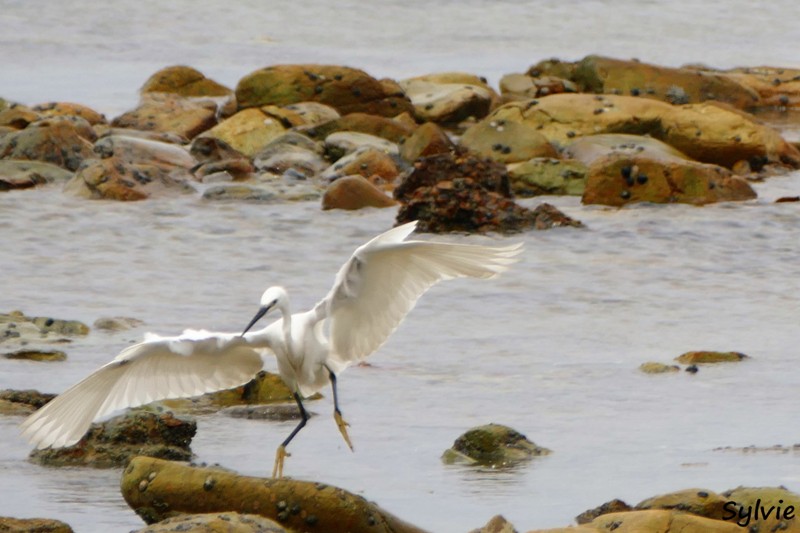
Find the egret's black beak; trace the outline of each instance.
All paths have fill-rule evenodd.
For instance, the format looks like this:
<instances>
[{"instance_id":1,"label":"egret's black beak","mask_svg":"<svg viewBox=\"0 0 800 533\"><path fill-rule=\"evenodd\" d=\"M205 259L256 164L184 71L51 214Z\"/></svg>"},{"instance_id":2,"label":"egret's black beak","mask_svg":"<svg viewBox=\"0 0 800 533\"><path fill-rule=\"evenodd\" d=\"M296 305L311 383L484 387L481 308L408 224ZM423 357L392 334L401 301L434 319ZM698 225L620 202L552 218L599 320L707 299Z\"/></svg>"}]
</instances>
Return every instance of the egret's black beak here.
<instances>
[{"instance_id":1,"label":"egret's black beak","mask_svg":"<svg viewBox=\"0 0 800 533\"><path fill-rule=\"evenodd\" d=\"M263 316L267 314L269 310L273 307L274 303L270 305L266 306L260 308L254 317L247 326L244 330L241 336L244 336Z\"/></svg>"}]
</instances>

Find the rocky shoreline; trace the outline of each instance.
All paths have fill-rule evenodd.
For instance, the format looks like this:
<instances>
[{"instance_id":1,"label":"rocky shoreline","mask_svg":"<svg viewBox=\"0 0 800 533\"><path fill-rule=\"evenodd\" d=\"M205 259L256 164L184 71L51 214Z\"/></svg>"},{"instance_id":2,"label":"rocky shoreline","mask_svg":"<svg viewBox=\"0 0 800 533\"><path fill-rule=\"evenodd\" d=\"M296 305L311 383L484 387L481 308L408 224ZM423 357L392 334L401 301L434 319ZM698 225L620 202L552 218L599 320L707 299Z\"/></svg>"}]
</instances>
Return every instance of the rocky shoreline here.
<instances>
[{"instance_id":1,"label":"rocky shoreline","mask_svg":"<svg viewBox=\"0 0 800 533\"><path fill-rule=\"evenodd\" d=\"M676 69L591 55L578 62L543 61L522 73L504 75L497 90L473 73L439 73L403 80L376 79L363 71L345 66L289 65L267 67L244 76L234 88L225 87L188 66L169 67L153 74L142 86L140 106L111 119L81 104L58 102L29 107L0 99L0 191L60 186L65 194L93 200L139 201L173 195L195 195L207 202L319 202L321 209L396 208L398 223L418 218L423 232L508 232L584 225L543 202L531 210L514 201L519 198L556 195L580 196L584 205L622 207L636 202L705 204L756 199L751 183L800 169L800 149L758 118L760 110L800 111L800 70L757 67L719 71L698 65ZM45 464L124 468L122 491L134 510L154 524L141 531L211 531L220 524L236 524L237 531L303 531L334 522L346 511L367 530L420 531L364 500L335 488L286 479L286 487L274 488L270 481L184 465L191 457L192 413L224 411L233 416L276 418L292 416L279 402L290 396L266 374L259 381L232 391L135 412L92 429L89 439L60 452L32 452L31 460ZM616 499L579 515L576 526L541 531L556 532L639 531L800 531L786 506L800 506L800 496L779 488L734 489L720 494L697 488L651 498L630 506ZM0 316L4 357L60 363L71 337L90 332L85 324L14 313ZM500 468L549 453L510 429L499 437L495 424L467 431L443 460ZM0 407L8 415L28 414L52 398L34 391L2 391ZM695 352L677 361L696 372L698 363L743 360L744 354ZM22 524L0 518L0 526L22 531L72 531L66 524ZM243 509L239 492L249 484L268 489L264 502ZM476 532L516 532L516 528L498 516ZM124 329L136 319L113 318L94 325L95 329ZM670 373L680 367L648 362L645 373ZM338 508L315 494L327 491L348 504ZM167 491L154 481L170 480Z\"/></svg>"}]
</instances>

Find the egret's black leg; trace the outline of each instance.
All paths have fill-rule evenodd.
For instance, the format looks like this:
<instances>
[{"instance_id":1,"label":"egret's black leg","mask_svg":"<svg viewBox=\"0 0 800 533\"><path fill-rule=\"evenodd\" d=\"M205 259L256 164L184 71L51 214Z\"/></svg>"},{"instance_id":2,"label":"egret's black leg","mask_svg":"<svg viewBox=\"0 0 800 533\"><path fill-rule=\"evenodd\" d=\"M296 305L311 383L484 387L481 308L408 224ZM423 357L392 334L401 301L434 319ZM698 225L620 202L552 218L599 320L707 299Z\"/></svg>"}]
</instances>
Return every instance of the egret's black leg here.
<instances>
[{"instance_id":1,"label":"egret's black leg","mask_svg":"<svg viewBox=\"0 0 800 533\"><path fill-rule=\"evenodd\" d=\"M349 425L342 417L338 402L337 383L335 373L328 368L333 393L334 407L334 418L343 437L349 448L353 451L353 446L347 432L346 427Z\"/></svg>"},{"instance_id":2,"label":"egret's black leg","mask_svg":"<svg viewBox=\"0 0 800 533\"><path fill-rule=\"evenodd\" d=\"M309 416L304 407L301 396L296 391L293 395L296 402L300 410L301 420L290 434L277 449L275 462L273 470L273 478L282 478L284 458L290 455L286 452L286 448L291 441L296 435L306 424L309 418Z\"/></svg>"}]
</instances>

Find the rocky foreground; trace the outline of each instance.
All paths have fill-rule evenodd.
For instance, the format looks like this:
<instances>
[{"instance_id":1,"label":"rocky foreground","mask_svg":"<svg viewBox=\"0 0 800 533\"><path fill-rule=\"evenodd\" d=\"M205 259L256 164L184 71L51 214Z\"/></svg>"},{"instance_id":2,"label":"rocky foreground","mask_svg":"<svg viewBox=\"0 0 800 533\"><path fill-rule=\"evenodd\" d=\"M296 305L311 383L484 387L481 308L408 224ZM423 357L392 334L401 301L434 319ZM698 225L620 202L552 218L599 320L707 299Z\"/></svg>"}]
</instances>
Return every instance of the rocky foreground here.
<instances>
[{"instance_id":1,"label":"rocky foreground","mask_svg":"<svg viewBox=\"0 0 800 533\"><path fill-rule=\"evenodd\" d=\"M187 66L168 67L154 74L143 84L139 106L112 119L80 104L57 102L29 107L0 100L0 191L56 184L67 194L94 199L129 201L174 194L201 194L205 201L289 202L315 200L325 209L399 206L398 222L419 218L425 231L512 231L581 224L560 214L533 212L515 203L514 198L541 195L580 195L583 203L619 206L634 202L703 204L756 198L749 181L800 168L800 150L749 112L800 109L800 71L764 67L719 71L702 67L669 68L590 55L574 64L551 59L533 66L525 73L504 75L497 91L476 74L437 73L404 80L376 79L362 70L341 66L311 65L273 65L245 75L232 90Z\"/></svg>"}]
</instances>

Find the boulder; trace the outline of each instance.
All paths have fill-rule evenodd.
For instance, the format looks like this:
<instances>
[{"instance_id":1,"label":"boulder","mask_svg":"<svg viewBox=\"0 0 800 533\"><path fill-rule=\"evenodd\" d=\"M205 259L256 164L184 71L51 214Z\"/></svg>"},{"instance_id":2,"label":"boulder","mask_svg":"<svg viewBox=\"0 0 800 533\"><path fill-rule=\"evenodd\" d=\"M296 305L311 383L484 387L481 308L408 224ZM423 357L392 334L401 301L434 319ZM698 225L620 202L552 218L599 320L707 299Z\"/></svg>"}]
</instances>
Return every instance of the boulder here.
<instances>
[{"instance_id":1,"label":"boulder","mask_svg":"<svg viewBox=\"0 0 800 533\"><path fill-rule=\"evenodd\" d=\"M287 129L281 121L258 108L248 108L237 113L205 132L203 136L221 140L237 151L249 157L254 156L271 141L283 135Z\"/></svg>"},{"instance_id":2,"label":"boulder","mask_svg":"<svg viewBox=\"0 0 800 533\"><path fill-rule=\"evenodd\" d=\"M355 210L367 207L373 207L382 208L397 205L396 201L361 175L349 175L336 179L326 190L322 199L322 210L334 209Z\"/></svg>"},{"instance_id":3,"label":"boulder","mask_svg":"<svg viewBox=\"0 0 800 533\"><path fill-rule=\"evenodd\" d=\"M495 424L491 424L471 429L458 438L450 448L444 452L443 459L446 463L460 462L496 468L510 467L528 460L533 457L550 454L550 450L539 446L528 440L525 436L506 426Z\"/></svg>"},{"instance_id":4,"label":"boulder","mask_svg":"<svg viewBox=\"0 0 800 533\"><path fill-rule=\"evenodd\" d=\"M39 161L21 160L0 160L0 192L15 189L24 189L51 183L63 183L67 181L73 176L72 172L54 164Z\"/></svg>"},{"instance_id":5,"label":"boulder","mask_svg":"<svg viewBox=\"0 0 800 533\"><path fill-rule=\"evenodd\" d=\"M94 146L94 151L100 159L113 158L130 163L151 165L169 171L177 168L190 169L197 165L197 161L186 148L170 143L133 136L129 136L117 134L112 134L99 139Z\"/></svg>"},{"instance_id":6,"label":"boulder","mask_svg":"<svg viewBox=\"0 0 800 533\"><path fill-rule=\"evenodd\" d=\"M756 107L760 104L759 95L751 89L726 76L716 72L693 69L664 67L645 63L635 60L623 60L593 55L589 55L575 64L569 79L575 83L581 92L604 94L628 95L659 100L673 104L696 103L711 100L727 103L739 109L748 109ZM550 71L546 62L530 68L540 73L558 75L563 73L564 65L557 65L555 71Z\"/></svg>"},{"instance_id":7,"label":"boulder","mask_svg":"<svg viewBox=\"0 0 800 533\"><path fill-rule=\"evenodd\" d=\"M388 154L392 156L399 156L399 150L398 145L387 140L379 137L364 133L354 132L345 132L343 131L334 133L325 138L324 144L326 156L331 160L338 160L348 154L360 149L371 148Z\"/></svg>"},{"instance_id":8,"label":"boulder","mask_svg":"<svg viewBox=\"0 0 800 533\"><path fill-rule=\"evenodd\" d=\"M733 523L720 520L715 520L678 511L662 510L640 510L634 511L604 514L595 519L588 525L601 532L628 533L672 533L676 532L687 533L741 533L742 529Z\"/></svg>"},{"instance_id":9,"label":"boulder","mask_svg":"<svg viewBox=\"0 0 800 533\"><path fill-rule=\"evenodd\" d=\"M13 131L25 129L28 125L41 119L42 115L31 108L20 104L11 104L0 111L0 127L6 127Z\"/></svg>"},{"instance_id":10,"label":"boulder","mask_svg":"<svg viewBox=\"0 0 800 533\"><path fill-rule=\"evenodd\" d=\"M422 157L446 153L453 151L455 149L455 145L441 128L436 124L432 122L427 122L420 126L408 137L400 141L400 156L407 162L412 163Z\"/></svg>"},{"instance_id":11,"label":"boulder","mask_svg":"<svg viewBox=\"0 0 800 533\"><path fill-rule=\"evenodd\" d=\"M554 76L533 77L526 74L520 74L515 73L504 75L500 80L499 85L502 97L504 102L524 100L555 94L567 92L578 92L577 86L572 82L568 80Z\"/></svg>"},{"instance_id":12,"label":"boulder","mask_svg":"<svg viewBox=\"0 0 800 533\"><path fill-rule=\"evenodd\" d=\"M407 98L388 84L382 83L361 70L347 67L323 65L278 65L257 70L247 75L238 82L236 89L236 97L240 108L258 107L265 105L286 105L309 101L318 102L332 107L342 114L359 112L382 116L391 117L413 109Z\"/></svg>"},{"instance_id":13,"label":"boulder","mask_svg":"<svg viewBox=\"0 0 800 533\"><path fill-rule=\"evenodd\" d=\"M217 112L216 105L212 103L192 100L176 94L164 93L144 92L141 97L139 104L136 108L113 119L111 123L112 127L126 128L176 134L187 139L192 139L217 124Z\"/></svg>"},{"instance_id":14,"label":"boulder","mask_svg":"<svg viewBox=\"0 0 800 533\"><path fill-rule=\"evenodd\" d=\"M344 176L359 175L369 179L375 177L386 183L392 184L400 173L398 167L393 158L383 151L368 147L364 147L344 156L329 167L320 176L324 182L331 182Z\"/></svg>"},{"instance_id":15,"label":"boulder","mask_svg":"<svg viewBox=\"0 0 800 533\"><path fill-rule=\"evenodd\" d=\"M769 163L794 168L800 167L800 151L782 138L776 130L760 124L750 115L714 102L677 106L653 100L627 96L576 94L558 94L525 102L512 102L500 107L483 121L522 122L539 130L550 142L564 146L577 137L602 133L625 133L637 135L649 135L670 145L693 159L730 168L739 161L746 160L755 171Z\"/></svg>"},{"instance_id":16,"label":"boulder","mask_svg":"<svg viewBox=\"0 0 800 533\"><path fill-rule=\"evenodd\" d=\"M190 461L193 455L190 448L190 443L196 432L195 420L176 417L170 412L158 414L141 408L99 424L92 424L91 429L79 442L71 446L59 448L36 449L31 452L29 459L33 462L47 466L90 466L96 468L114 468L124 466L131 458L141 455L179 461Z\"/></svg>"},{"instance_id":17,"label":"boulder","mask_svg":"<svg viewBox=\"0 0 800 533\"><path fill-rule=\"evenodd\" d=\"M520 162L539 157L557 158L557 152L545 136L540 133L537 129L522 122L507 122L503 120L483 121L472 126L466 130L460 140L460 144L476 154L486 157L505 164Z\"/></svg>"},{"instance_id":18,"label":"boulder","mask_svg":"<svg viewBox=\"0 0 800 533\"><path fill-rule=\"evenodd\" d=\"M685 203L699 205L723 201L741 201L756 198L756 193L744 179L719 166L680 160L668 161L637 156L631 157L621 154L614 154L595 161L588 169L585 190L581 200L585 204L597 204L617 206L638 202L667 203Z\"/></svg>"},{"instance_id":19,"label":"boulder","mask_svg":"<svg viewBox=\"0 0 800 533\"><path fill-rule=\"evenodd\" d=\"M732 362L738 362L750 357L740 352L726 352L704 351L691 351L683 354L675 358L676 361L683 364L700 364L709 363Z\"/></svg>"},{"instance_id":20,"label":"boulder","mask_svg":"<svg viewBox=\"0 0 800 533\"><path fill-rule=\"evenodd\" d=\"M305 127L312 127L326 123L340 118L340 113L333 107L317 102L298 102L300 103L290 104L283 107L293 112L298 116L302 118Z\"/></svg>"},{"instance_id":21,"label":"boulder","mask_svg":"<svg viewBox=\"0 0 800 533\"><path fill-rule=\"evenodd\" d=\"M56 394L49 394L43 393L33 390L17 390L7 389L0 391L0 413L8 415L21 415L28 416L54 398Z\"/></svg>"},{"instance_id":22,"label":"boulder","mask_svg":"<svg viewBox=\"0 0 800 533\"><path fill-rule=\"evenodd\" d=\"M77 170L84 160L93 157L92 143L95 139L94 132L86 120L73 117L55 117L37 121L32 123L22 130L8 134L0 138L0 159L30 160L47 162L72 171Z\"/></svg>"},{"instance_id":23,"label":"boulder","mask_svg":"<svg viewBox=\"0 0 800 533\"><path fill-rule=\"evenodd\" d=\"M105 116L91 108L80 104L68 102L51 102L37 105L32 108L40 117L51 117L66 116L79 117L85 120L93 126L108 124Z\"/></svg>"},{"instance_id":24,"label":"boulder","mask_svg":"<svg viewBox=\"0 0 800 533\"><path fill-rule=\"evenodd\" d=\"M167 168L147 163L133 163L114 157L105 159L87 161L64 187L65 193L89 199L99 199L123 201L134 201L167 194L194 192L193 188L189 183L194 180L188 170L180 167Z\"/></svg>"},{"instance_id":25,"label":"boulder","mask_svg":"<svg viewBox=\"0 0 800 533\"><path fill-rule=\"evenodd\" d=\"M232 180L246 180L252 178L255 168L248 157L232 147L223 140L212 137L199 136L193 140L190 149L190 153L199 163L193 169L194 176L204 182L208 176L221 172L229 173Z\"/></svg>"},{"instance_id":26,"label":"boulder","mask_svg":"<svg viewBox=\"0 0 800 533\"><path fill-rule=\"evenodd\" d=\"M759 94L761 107L770 107L782 109L800 109L800 69L792 69L764 66L759 67L739 68L730 70L722 73L727 77Z\"/></svg>"},{"instance_id":27,"label":"boulder","mask_svg":"<svg viewBox=\"0 0 800 533\"><path fill-rule=\"evenodd\" d=\"M290 131L275 139L268 144L254 156L254 164L257 169L277 175L285 175L289 177L311 179L315 178L327 168L330 164L323 158L324 150L322 143L315 141L304 135L294 131Z\"/></svg>"},{"instance_id":28,"label":"boulder","mask_svg":"<svg viewBox=\"0 0 800 533\"><path fill-rule=\"evenodd\" d=\"M180 532L201 533L218 533L222 532L249 533L292 533L281 526L275 521L254 514L241 514L234 512L180 515L164 520L138 530L136 533L176 533Z\"/></svg>"},{"instance_id":29,"label":"boulder","mask_svg":"<svg viewBox=\"0 0 800 533\"><path fill-rule=\"evenodd\" d=\"M11 533L73 533L73 529L67 524L58 520L42 518L25 518L25 519L6 517L0 517L0 531Z\"/></svg>"},{"instance_id":30,"label":"boulder","mask_svg":"<svg viewBox=\"0 0 800 533\"><path fill-rule=\"evenodd\" d=\"M400 84L413 105L413 112L416 119L420 122L430 121L442 124L454 124L470 118L480 119L486 116L490 111L497 95L492 90L480 85L457 83L445 83L417 78L401 81Z\"/></svg>"},{"instance_id":31,"label":"boulder","mask_svg":"<svg viewBox=\"0 0 800 533\"><path fill-rule=\"evenodd\" d=\"M353 113L300 131L315 139L323 139L332 133L340 131L350 131L364 133L383 138L393 143L397 143L413 133L414 129L399 122L389 118L361 113Z\"/></svg>"},{"instance_id":32,"label":"boulder","mask_svg":"<svg viewBox=\"0 0 800 533\"><path fill-rule=\"evenodd\" d=\"M604 157L611 155L643 156L653 159L661 159L665 161L690 160L688 156L664 142L648 136L625 134L598 134L580 137L566 145L563 150L564 156L577 160L587 166Z\"/></svg>"},{"instance_id":33,"label":"boulder","mask_svg":"<svg viewBox=\"0 0 800 533\"><path fill-rule=\"evenodd\" d=\"M218 469L193 467L178 463L146 457L135 457L124 470L121 481L121 492L129 506L148 524L182 514L231 512L255 514L274 520L290 531L325 531L329 533L424 533L420 529L402 521L364 498L327 484L283 478L271 479L244 476Z\"/></svg>"},{"instance_id":34,"label":"boulder","mask_svg":"<svg viewBox=\"0 0 800 533\"><path fill-rule=\"evenodd\" d=\"M527 161L508 165L508 172L511 188L516 197L529 197L541 195L565 195L582 196L585 189L586 175L588 170L585 164L574 159L534 158Z\"/></svg>"},{"instance_id":35,"label":"boulder","mask_svg":"<svg viewBox=\"0 0 800 533\"><path fill-rule=\"evenodd\" d=\"M614 499L595 508L587 510L575 517L577 524L586 524L591 522L598 517L605 514L623 512L633 510L630 506L622 500Z\"/></svg>"},{"instance_id":36,"label":"boulder","mask_svg":"<svg viewBox=\"0 0 800 533\"><path fill-rule=\"evenodd\" d=\"M141 88L141 93L171 93L186 97L233 97L233 90L207 77L197 69L187 66L178 65L164 68L151 75Z\"/></svg>"},{"instance_id":37,"label":"boulder","mask_svg":"<svg viewBox=\"0 0 800 533\"><path fill-rule=\"evenodd\" d=\"M660 509L681 511L716 520L722 520L725 513L724 507L728 499L712 491L693 488L648 498L635 506L636 510Z\"/></svg>"}]
</instances>

